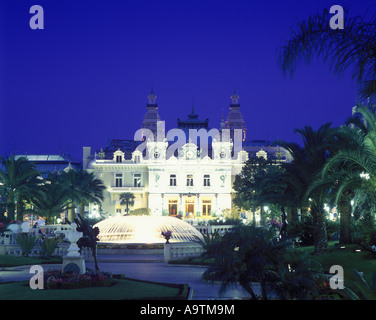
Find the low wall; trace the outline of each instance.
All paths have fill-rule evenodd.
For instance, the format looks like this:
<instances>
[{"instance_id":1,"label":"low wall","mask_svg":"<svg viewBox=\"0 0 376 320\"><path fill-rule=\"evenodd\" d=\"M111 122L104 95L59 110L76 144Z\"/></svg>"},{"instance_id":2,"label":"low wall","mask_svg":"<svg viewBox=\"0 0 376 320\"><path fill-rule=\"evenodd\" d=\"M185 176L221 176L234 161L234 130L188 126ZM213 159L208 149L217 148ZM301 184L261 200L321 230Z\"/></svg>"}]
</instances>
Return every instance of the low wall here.
<instances>
[{"instance_id":1,"label":"low wall","mask_svg":"<svg viewBox=\"0 0 376 320\"><path fill-rule=\"evenodd\" d=\"M22 249L16 244L7 244L3 245L0 245L0 254L8 255L21 256L23 255ZM54 251L52 255L54 256L58 256L62 257L66 255L67 253L68 248L70 245L70 243L59 243L57 247ZM31 256L41 256L43 253L41 248L37 243L31 251L32 252L28 255ZM81 254L82 256L90 258L91 256L91 250L88 248L83 248Z\"/></svg>"},{"instance_id":2,"label":"low wall","mask_svg":"<svg viewBox=\"0 0 376 320\"><path fill-rule=\"evenodd\" d=\"M187 258L191 258L200 256L203 252L203 249L201 245L197 243L193 242L187 242L183 243L166 243L164 246L164 261L166 262L184 259Z\"/></svg>"},{"instance_id":3,"label":"low wall","mask_svg":"<svg viewBox=\"0 0 376 320\"><path fill-rule=\"evenodd\" d=\"M99 243L98 243L97 248L97 254L100 255L163 255L164 251L164 247L163 244L143 244L139 243L125 244Z\"/></svg>"},{"instance_id":4,"label":"low wall","mask_svg":"<svg viewBox=\"0 0 376 320\"><path fill-rule=\"evenodd\" d=\"M220 233L218 234L223 234L227 231L234 227L234 225L195 225L195 227L197 230L203 234L212 234L216 232Z\"/></svg>"}]
</instances>

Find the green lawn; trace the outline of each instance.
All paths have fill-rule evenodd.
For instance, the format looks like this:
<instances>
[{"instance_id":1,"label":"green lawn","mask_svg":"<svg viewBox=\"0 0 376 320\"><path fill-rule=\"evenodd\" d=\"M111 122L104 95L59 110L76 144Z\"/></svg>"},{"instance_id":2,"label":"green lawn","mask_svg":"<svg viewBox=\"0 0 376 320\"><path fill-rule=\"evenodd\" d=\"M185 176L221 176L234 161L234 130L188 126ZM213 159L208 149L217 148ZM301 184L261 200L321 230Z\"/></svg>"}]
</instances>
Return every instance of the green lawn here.
<instances>
[{"instance_id":1,"label":"green lawn","mask_svg":"<svg viewBox=\"0 0 376 320\"><path fill-rule=\"evenodd\" d=\"M188 285L169 284L143 281L126 278L114 279L114 284L109 287L95 287L79 289L66 290L34 290L30 288L28 281L21 281L4 283L0 283L0 300L104 300L155 299L160 300L165 299L182 300L187 299L189 290ZM47 259L36 257L17 257L9 255L0 255L0 267L9 267L25 265L56 264L62 263L62 258L55 258Z\"/></svg>"},{"instance_id":2,"label":"green lawn","mask_svg":"<svg viewBox=\"0 0 376 320\"><path fill-rule=\"evenodd\" d=\"M179 300L183 300L187 299L189 289L187 285L179 285L155 283L130 279L116 279L111 287L95 287L79 289L65 290L50 290L30 289L28 281L20 281L0 284L0 300L131 300L152 299L161 300L166 299Z\"/></svg>"},{"instance_id":3,"label":"green lawn","mask_svg":"<svg viewBox=\"0 0 376 320\"><path fill-rule=\"evenodd\" d=\"M22 256L4 255L0 255L0 267L9 267L25 265L30 265L51 264L58 264L62 263L62 258L60 257L53 257L49 259L38 257L26 257Z\"/></svg>"}]
</instances>

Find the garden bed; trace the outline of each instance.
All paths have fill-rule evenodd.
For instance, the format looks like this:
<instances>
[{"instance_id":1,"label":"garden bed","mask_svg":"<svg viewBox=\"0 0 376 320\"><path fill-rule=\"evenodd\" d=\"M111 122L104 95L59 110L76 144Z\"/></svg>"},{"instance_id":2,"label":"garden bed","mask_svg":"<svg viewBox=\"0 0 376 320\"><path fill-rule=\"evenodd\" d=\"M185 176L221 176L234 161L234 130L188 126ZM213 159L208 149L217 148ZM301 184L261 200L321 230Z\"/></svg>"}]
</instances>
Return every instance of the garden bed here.
<instances>
[{"instance_id":1,"label":"garden bed","mask_svg":"<svg viewBox=\"0 0 376 320\"><path fill-rule=\"evenodd\" d=\"M93 287L109 287L113 282L111 274L103 272L97 274L93 272L86 272L85 274L63 273L59 270L49 270L44 273L44 285L45 289L49 290L54 289L73 289Z\"/></svg>"}]
</instances>

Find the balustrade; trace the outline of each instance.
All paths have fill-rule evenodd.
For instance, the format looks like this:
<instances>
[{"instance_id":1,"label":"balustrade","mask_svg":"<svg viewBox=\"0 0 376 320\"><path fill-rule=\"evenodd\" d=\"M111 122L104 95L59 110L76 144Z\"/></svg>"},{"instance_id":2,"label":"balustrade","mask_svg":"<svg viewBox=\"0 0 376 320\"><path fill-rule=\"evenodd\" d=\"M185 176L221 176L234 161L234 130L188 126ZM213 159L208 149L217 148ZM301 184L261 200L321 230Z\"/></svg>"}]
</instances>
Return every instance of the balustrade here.
<instances>
[{"instance_id":1,"label":"balustrade","mask_svg":"<svg viewBox=\"0 0 376 320\"><path fill-rule=\"evenodd\" d=\"M200 256L203 251L203 250L200 244L192 242L186 242L184 243L173 243L165 244L164 253L164 261L167 262L176 260L180 260L186 258L191 258Z\"/></svg>"}]
</instances>

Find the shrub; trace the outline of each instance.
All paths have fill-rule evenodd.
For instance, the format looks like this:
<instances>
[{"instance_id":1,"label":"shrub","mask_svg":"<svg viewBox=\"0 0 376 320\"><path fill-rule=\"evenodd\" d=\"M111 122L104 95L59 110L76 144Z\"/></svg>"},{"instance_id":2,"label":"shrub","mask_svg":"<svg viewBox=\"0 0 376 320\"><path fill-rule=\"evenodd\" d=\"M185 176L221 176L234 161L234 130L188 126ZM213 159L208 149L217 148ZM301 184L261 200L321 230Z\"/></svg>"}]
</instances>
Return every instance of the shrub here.
<instances>
[{"instance_id":1,"label":"shrub","mask_svg":"<svg viewBox=\"0 0 376 320\"><path fill-rule=\"evenodd\" d=\"M133 215L151 215L151 210L148 208L139 208L134 210L133 210L128 214Z\"/></svg>"},{"instance_id":2,"label":"shrub","mask_svg":"<svg viewBox=\"0 0 376 320\"><path fill-rule=\"evenodd\" d=\"M295 222L288 224L287 229L288 236L291 238L296 237L300 245L306 246L313 245L313 222L311 216L303 216L300 222ZM332 240L332 238L339 230L339 222L327 220L326 223L327 230L328 240Z\"/></svg>"},{"instance_id":3,"label":"shrub","mask_svg":"<svg viewBox=\"0 0 376 320\"><path fill-rule=\"evenodd\" d=\"M61 240L61 238L60 237L57 237L53 238L46 238L42 240L40 245L42 250L42 255L48 258L52 255L58 244Z\"/></svg>"},{"instance_id":4,"label":"shrub","mask_svg":"<svg viewBox=\"0 0 376 320\"><path fill-rule=\"evenodd\" d=\"M235 221L240 220L240 215L241 217L240 210L240 209L236 207L234 207L230 209L226 209L222 210L222 216L227 220Z\"/></svg>"},{"instance_id":5,"label":"shrub","mask_svg":"<svg viewBox=\"0 0 376 320\"><path fill-rule=\"evenodd\" d=\"M18 235L15 238L16 241L22 251L24 256L28 256L31 252L37 241L38 241L39 237L33 234L29 233L22 233Z\"/></svg>"},{"instance_id":6,"label":"shrub","mask_svg":"<svg viewBox=\"0 0 376 320\"><path fill-rule=\"evenodd\" d=\"M219 250L221 245L222 237L219 233L217 229L214 233L210 234L204 234L202 235L202 239L196 236L195 237L195 242L199 243L202 247L204 251L202 255L202 257L207 258L211 258L215 257L220 250Z\"/></svg>"},{"instance_id":7,"label":"shrub","mask_svg":"<svg viewBox=\"0 0 376 320\"><path fill-rule=\"evenodd\" d=\"M307 256L294 254L290 241L280 241L275 236L275 232L272 228L268 229L259 228L252 226L239 226L227 231L215 246L212 255L216 262L206 270L203 275L204 279L217 280L222 282L221 288L222 290L235 283L239 283L250 295L252 299L260 299L250 284L252 282L259 282L261 289L261 299L267 299L270 292L269 289L273 289L281 299L308 299L316 294L318 284L322 282L324 278L320 265Z\"/></svg>"}]
</instances>

